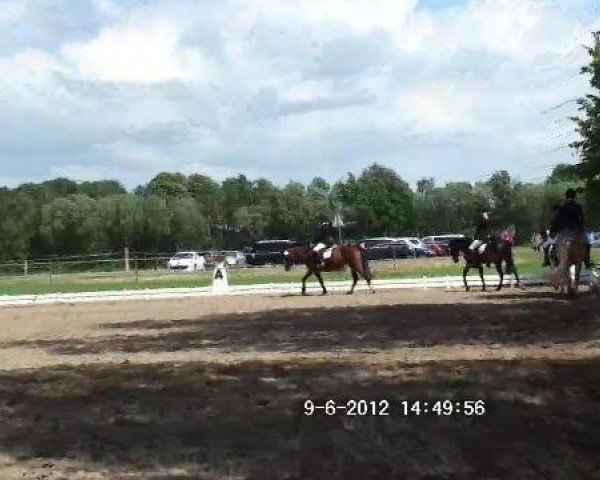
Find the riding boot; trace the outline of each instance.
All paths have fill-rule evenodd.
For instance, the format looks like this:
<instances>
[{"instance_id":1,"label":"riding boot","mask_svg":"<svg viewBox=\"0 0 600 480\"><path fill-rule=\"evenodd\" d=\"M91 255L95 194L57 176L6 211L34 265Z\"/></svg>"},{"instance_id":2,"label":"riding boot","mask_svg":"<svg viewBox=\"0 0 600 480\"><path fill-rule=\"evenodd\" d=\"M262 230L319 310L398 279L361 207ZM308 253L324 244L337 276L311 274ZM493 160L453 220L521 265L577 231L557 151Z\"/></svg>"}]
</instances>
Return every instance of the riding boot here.
<instances>
[{"instance_id":1,"label":"riding boot","mask_svg":"<svg viewBox=\"0 0 600 480\"><path fill-rule=\"evenodd\" d=\"M544 249L544 254L543 267L548 267L551 265L550 258L549 254L548 249Z\"/></svg>"}]
</instances>

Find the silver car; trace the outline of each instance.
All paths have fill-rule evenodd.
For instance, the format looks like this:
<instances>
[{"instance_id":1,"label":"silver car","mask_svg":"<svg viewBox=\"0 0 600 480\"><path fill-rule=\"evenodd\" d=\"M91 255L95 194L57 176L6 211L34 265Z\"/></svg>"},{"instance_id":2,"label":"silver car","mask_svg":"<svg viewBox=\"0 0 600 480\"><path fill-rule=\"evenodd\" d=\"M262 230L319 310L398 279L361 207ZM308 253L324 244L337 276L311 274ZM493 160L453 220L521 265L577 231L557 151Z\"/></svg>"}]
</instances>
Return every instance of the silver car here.
<instances>
[{"instance_id":1,"label":"silver car","mask_svg":"<svg viewBox=\"0 0 600 480\"><path fill-rule=\"evenodd\" d=\"M246 261L245 255L240 251L220 251L220 255L225 257L225 261L228 267L241 267L245 265Z\"/></svg>"}]
</instances>

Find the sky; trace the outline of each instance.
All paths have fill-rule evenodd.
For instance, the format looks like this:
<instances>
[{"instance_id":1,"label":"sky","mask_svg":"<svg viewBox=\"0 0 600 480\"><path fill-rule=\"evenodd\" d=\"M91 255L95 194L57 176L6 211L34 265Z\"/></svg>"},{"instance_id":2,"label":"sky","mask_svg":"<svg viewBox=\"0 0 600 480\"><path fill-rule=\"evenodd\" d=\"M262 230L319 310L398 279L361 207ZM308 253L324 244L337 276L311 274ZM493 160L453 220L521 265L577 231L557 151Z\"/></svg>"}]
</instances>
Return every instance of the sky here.
<instances>
[{"instance_id":1,"label":"sky","mask_svg":"<svg viewBox=\"0 0 600 480\"><path fill-rule=\"evenodd\" d=\"M478 181L503 168L522 181L541 181L556 163L576 161L567 144L577 137L567 117L577 112L573 99L588 91L588 79L578 73L588 57L581 44L591 44L591 30L600 29L600 6L593 0L112 0L0 0L0 186L65 176L77 180L117 179L130 189L164 170L206 174L218 180L241 173L251 178L265 177L280 185L292 180L306 182L317 175L334 182L350 172L357 174L374 162L393 168L413 186L421 177L434 177L439 184L458 180Z\"/></svg>"}]
</instances>

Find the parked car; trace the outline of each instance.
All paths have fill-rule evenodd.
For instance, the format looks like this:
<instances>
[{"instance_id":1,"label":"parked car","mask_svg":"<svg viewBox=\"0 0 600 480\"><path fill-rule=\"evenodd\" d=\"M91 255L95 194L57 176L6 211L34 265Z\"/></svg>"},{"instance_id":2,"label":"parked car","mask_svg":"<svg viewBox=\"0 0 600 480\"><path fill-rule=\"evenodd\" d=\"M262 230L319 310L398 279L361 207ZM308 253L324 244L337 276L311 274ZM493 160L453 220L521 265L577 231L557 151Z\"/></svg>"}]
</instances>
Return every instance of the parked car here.
<instances>
[{"instance_id":1,"label":"parked car","mask_svg":"<svg viewBox=\"0 0 600 480\"><path fill-rule=\"evenodd\" d=\"M242 252L238 251L220 251L220 255L225 257L225 261L229 267L241 267L245 265L246 261L246 257Z\"/></svg>"},{"instance_id":2,"label":"parked car","mask_svg":"<svg viewBox=\"0 0 600 480\"><path fill-rule=\"evenodd\" d=\"M435 253L438 256L449 255L448 246L451 240L456 239L464 238L464 235L458 234L448 234L444 235L440 235L430 236L422 238L422 242L426 245L428 249Z\"/></svg>"},{"instance_id":3,"label":"parked car","mask_svg":"<svg viewBox=\"0 0 600 480\"><path fill-rule=\"evenodd\" d=\"M408 258L412 253L406 242L400 241L396 238L390 237L365 238L361 243L367 251L367 258L370 260L374 260L400 258Z\"/></svg>"},{"instance_id":4,"label":"parked car","mask_svg":"<svg viewBox=\"0 0 600 480\"><path fill-rule=\"evenodd\" d=\"M592 248L600 248L600 232L590 232L590 244Z\"/></svg>"},{"instance_id":5,"label":"parked car","mask_svg":"<svg viewBox=\"0 0 600 480\"><path fill-rule=\"evenodd\" d=\"M220 256L220 252L215 250L208 250L206 251L200 252L203 257L204 257L205 261L205 266L211 268L215 267L216 263L216 259Z\"/></svg>"},{"instance_id":6,"label":"parked car","mask_svg":"<svg viewBox=\"0 0 600 480\"><path fill-rule=\"evenodd\" d=\"M202 270L205 268L205 258L201 254L197 252L190 251L188 252L178 252L169 260L168 265L169 269L189 271Z\"/></svg>"},{"instance_id":7,"label":"parked car","mask_svg":"<svg viewBox=\"0 0 600 480\"><path fill-rule=\"evenodd\" d=\"M263 240L255 243L252 247L250 251L246 256L246 263L249 265L283 264L283 252L288 249L298 245L297 242L289 240Z\"/></svg>"},{"instance_id":8,"label":"parked car","mask_svg":"<svg viewBox=\"0 0 600 480\"><path fill-rule=\"evenodd\" d=\"M428 249L426 245L419 239L415 237L403 237L398 240L406 243L411 252L411 256L415 257L430 256L435 256L435 253Z\"/></svg>"}]
</instances>

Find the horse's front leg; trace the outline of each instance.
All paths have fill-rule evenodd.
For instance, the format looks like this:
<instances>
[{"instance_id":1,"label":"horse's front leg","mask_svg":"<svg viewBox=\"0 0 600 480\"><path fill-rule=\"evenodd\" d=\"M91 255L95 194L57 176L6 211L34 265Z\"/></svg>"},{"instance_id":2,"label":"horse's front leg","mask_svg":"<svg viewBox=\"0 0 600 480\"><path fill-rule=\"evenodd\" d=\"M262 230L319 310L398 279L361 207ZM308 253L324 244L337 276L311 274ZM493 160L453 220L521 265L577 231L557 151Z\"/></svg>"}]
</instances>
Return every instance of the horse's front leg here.
<instances>
[{"instance_id":1,"label":"horse's front leg","mask_svg":"<svg viewBox=\"0 0 600 480\"><path fill-rule=\"evenodd\" d=\"M486 291L486 286L484 278L484 270L482 265L480 265L479 268L479 273L482 284L482 291Z\"/></svg>"},{"instance_id":2,"label":"horse's front leg","mask_svg":"<svg viewBox=\"0 0 600 480\"><path fill-rule=\"evenodd\" d=\"M503 287L503 280L504 276L501 262L496 262L495 267L496 265L496 269L500 278L500 281L496 289L498 291L500 291Z\"/></svg>"},{"instance_id":3,"label":"horse's front leg","mask_svg":"<svg viewBox=\"0 0 600 480\"><path fill-rule=\"evenodd\" d=\"M317 270L316 272L315 270L315 275L316 275L318 279L323 291L323 295L326 295L327 293L326 287L325 287L323 279L320 272Z\"/></svg>"},{"instance_id":4,"label":"horse's front leg","mask_svg":"<svg viewBox=\"0 0 600 480\"><path fill-rule=\"evenodd\" d=\"M469 265L466 265L463 270L463 280L466 291L468 292L470 289L467 282L467 273L468 273L470 269Z\"/></svg>"},{"instance_id":5,"label":"horse's front leg","mask_svg":"<svg viewBox=\"0 0 600 480\"><path fill-rule=\"evenodd\" d=\"M307 279L311 276L313 272L309 269L305 275L302 279L302 295L306 295L306 283Z\"/></svg>"}]
</instances>

